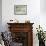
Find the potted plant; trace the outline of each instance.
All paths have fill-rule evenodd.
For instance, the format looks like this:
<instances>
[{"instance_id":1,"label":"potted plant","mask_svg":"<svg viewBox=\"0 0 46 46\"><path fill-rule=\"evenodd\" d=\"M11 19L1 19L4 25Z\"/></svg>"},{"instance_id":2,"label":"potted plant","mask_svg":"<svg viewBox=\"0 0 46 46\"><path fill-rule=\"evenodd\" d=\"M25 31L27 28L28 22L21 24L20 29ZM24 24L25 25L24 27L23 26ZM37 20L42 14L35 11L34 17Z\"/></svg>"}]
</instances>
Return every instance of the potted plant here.
<instances>
[{"instance_id":1,"label":"potted plant","mask_svg":"<svg viewBox=\"0 0 46 46\"><path fill-rule=\"evenodd\" d=\"M37 29L37 33L36 36L38 36L39 44L39 46L45 46L45 37L42 27L41 28L39 24L39 28L35 28Z\"/></svg>"}]
</instances>

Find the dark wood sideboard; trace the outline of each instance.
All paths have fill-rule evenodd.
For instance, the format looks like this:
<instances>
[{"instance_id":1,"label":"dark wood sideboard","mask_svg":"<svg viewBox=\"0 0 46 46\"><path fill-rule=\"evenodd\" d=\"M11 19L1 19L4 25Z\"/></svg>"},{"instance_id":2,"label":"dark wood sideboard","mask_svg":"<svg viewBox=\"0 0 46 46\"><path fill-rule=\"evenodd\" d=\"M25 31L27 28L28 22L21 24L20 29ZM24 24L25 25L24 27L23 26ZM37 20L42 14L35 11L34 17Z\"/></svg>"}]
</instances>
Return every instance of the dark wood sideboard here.
<instances>
[{"instance_id":1,"label":"dark wood sideboard","mask_svg":"<svg viewBox=\"0 0 46 46\"><path fill-rule=\"evenodd\" d=\"M6 23L10 26L8 27L10 32L12 33L12 38L14 42L15 40L15 43L22 43L23 45L21 46L33 46L33 30L31 29L33 29L32 25L34 24L32 23Z\"/></svg>"}]
</instances>

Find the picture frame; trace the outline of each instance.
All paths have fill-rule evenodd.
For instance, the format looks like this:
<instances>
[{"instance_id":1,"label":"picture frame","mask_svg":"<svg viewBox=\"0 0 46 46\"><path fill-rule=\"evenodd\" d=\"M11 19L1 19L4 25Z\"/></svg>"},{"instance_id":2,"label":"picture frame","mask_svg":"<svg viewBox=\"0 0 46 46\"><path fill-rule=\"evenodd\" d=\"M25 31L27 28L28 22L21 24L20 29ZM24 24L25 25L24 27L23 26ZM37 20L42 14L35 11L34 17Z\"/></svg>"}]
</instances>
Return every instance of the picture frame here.
<instances>
[{"instance_id":1,"label":"picture frame","mask_svg":"<svg viewBox=\"0 0 46 46\"><path fill-rule=\"evenodd\" d=\"M14 15L27 15L27 5L14 5Z\"/></svg>"}]
</instances>

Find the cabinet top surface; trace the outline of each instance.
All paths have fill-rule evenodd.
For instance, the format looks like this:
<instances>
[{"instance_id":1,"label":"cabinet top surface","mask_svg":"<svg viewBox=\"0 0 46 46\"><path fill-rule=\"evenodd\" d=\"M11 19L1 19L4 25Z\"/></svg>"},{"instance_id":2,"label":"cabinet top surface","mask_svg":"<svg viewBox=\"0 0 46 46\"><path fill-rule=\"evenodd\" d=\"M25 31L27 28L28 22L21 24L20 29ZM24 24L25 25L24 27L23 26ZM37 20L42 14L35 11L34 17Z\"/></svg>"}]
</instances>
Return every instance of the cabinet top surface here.
<instances>
[{"instance_id":1,"label":"cabinet top surface","mask_svg":"<svg viewBox=\"0 0 46 46\"><path fill-rule=\"evenodd\" d=\"M6 23L9 25L13 25L18 24L18 25L29 24L33 25L35 23Z\"/></svg>"}]
</instances>

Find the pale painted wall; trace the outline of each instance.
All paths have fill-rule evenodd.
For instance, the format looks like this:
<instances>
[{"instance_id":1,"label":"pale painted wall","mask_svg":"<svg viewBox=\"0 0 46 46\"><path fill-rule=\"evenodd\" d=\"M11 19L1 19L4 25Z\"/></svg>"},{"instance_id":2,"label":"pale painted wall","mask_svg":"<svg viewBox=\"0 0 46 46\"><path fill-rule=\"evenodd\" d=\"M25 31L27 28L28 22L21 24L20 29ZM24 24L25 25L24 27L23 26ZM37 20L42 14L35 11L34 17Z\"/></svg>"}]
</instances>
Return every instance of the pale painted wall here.
<instances>
[{"instance_id":1,"label":"pale painted wall","mask_svg":"<svg viewBox=\"0 0 46 46\"><path fill-rule=\"evenodd\" d=\"M46 20L45 22L46 18L46 0L40 0L40 23L43 28L44 31L46 31Z\"/></svg>"},{"instance_id":2,"label":"pale painted wall","mask_svg":"<svg viewBox=\"0 0 46 46\"><path fill-rule=\"evenodd\" d=\"M7 28L5 28L6 26L6 23L11 19L16 19L20 21L18 22L24 22L24 21L29 19L31 22L36 23L36 26L40 21L40 16L39 18L40 14L40 0L34 0L36 1L32 0L3 0L2 3L2 22L3 26L5 26L4 28L4 30L7 30ZM22 5L27 5L27 15L14 15L14 5L16 5L17 4L22 4L20 5L24 4Z\"/></svg>"},{"instance_id":3,"label":"pale painted wall","mask_svg":"<svg viewBox=\"0 0 46 46\"><path fill-rule=\"evenodd\" d=\"M3 31L1 30L2 28L2 0L0 0L0 31Z\"/></svg>"},{"instance_id":4,"label":"pale painted wall","mask_svg":"<svg viewBox=\"0 0 46 46\"><path fill-rule=\"evenodd\" d=\"M41 12L45 14L46 12L46 0L40 0L40 6Z\"/></svg>"},{"instance_id":5,"label":"pale painted wall","mask_svg":"<svg viewBox=\"0 0 46 46\"><path fill-rule=\"evenodd\" d=\"M2 0L2 26L3 26L3 31L7 31L8 28L7 23L10 19L16 19L19 20L19 22L25 22L25 20L30 20L31 23L34 23L34 25L33 25L33 36L35 36L33 37L33 44L34 46L38 46L38 40L36 36L36 27L38 27L39 24L41 24L41 26L43 26L43 28L45 28L46 29L45 27L46 27L46 22L44 21L46 19L46 15L42 14L41 9L43 7L41 5L43 5L40 3L40 0ZM14 15L14 5L19 5L20 4L20 5L27 5L27 15ZM40 5L41 4L41 5ZM41 6L41 7L40 6Z\"/></svg>"}]
</instances>

